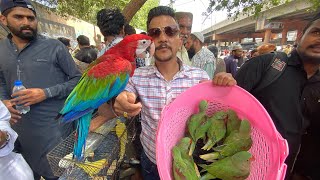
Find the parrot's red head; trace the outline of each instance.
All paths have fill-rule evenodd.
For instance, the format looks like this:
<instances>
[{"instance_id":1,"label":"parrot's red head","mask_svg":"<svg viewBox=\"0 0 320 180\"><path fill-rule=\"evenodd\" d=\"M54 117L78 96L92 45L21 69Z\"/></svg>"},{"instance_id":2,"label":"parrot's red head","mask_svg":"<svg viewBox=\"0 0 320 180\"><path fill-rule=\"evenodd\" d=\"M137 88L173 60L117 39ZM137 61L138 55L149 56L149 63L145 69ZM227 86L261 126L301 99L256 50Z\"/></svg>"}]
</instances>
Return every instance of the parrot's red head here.
<instances>
[{"instance_id":1,"label":"parrot's red head","mask_svg":"<svg viewBox=\"0 0 320 180\"><path fill-rule=\"evenodd\" d=\"M107 51L105 53L103 56L109 56L109 55L121 57L131 62L133 69L132 74L136 67L135 64L135 60L137 56L144 53L149 50L149 48L153 43L152 38L149 36L142 34L132 34L134 35L129 35L124 37L124 39L114 46Z\"/></svg>"}]
</instances>

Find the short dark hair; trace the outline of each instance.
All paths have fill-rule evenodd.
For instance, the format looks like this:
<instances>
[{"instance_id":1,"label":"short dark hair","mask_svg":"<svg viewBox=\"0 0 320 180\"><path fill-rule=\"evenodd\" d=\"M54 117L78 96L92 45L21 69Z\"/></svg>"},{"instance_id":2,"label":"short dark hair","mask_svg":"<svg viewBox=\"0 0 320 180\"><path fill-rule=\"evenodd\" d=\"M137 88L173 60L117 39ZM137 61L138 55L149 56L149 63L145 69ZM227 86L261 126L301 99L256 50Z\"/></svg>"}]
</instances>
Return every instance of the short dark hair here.
<instances>
[{"instance_id":1,"label":"short dark hair","mask_svg":"<svg viewBox=\"0 0 320 180\"><path fill-rule=\"evenodd\" d=\"M307 30L313 23L319 19L320 19L320 13L319 13L315 15L306 26L303 31L303 35Z\"/></svg>"},{"instance_id":2,"label":"short dark hair","mask_svg":"<svg viewBox=\"0 0 320 180\"><path fill-rule=\"evenodd\" d=\"M214 55L216 59L218 56L218 48L216 46L212 45L211 45L207 47Z\"/></svg>"},{"instance_id":3,"label":"short dark hair","mask_svg":"<svg viewBox=\"0 0 320 180\"><path fill-rule=\"evenodd\" d=\"M83 35L79 35L77 38L78 44L82 46L90 46L90 41L88 37Z\"/></svg>"},{"instance_id":4,"label":"short dark hair","mask_svg":"<svg viewBox=\"0 0 320 180\"><path fill-rule=\"evenodd\" d=\"M118 8L111 8L109 9L101 9L97 14L97 25L104 37L105 36L114 36L119 35L122 29L125 24L125 18L121 12Z\"/></svg>"},{"instance_id":5,"label":"short dark hair","mask_svg":"<svg viewBox=\"0 0 320 180\"><path fill-rule=\"evenodd\" d=\"M70 43L70 39L64 37L61 37L57 38L59 41L63 43L66 47L70 47L71 46Z\"/></svg>"},{"instance_id":6,"label":"short dark hair","mask_svg":"<svg viewBox=\"0 0 320 180\"><path fill-rule=\"evenodd\" d=\"M149 29L149 25L152 19L159 16L163 15L168 16L170 16L175 19L175 13L173 9L167 6L159 6L157 7L156 7L150 10L148 14L147 23L147 29Z\"/></svg>"},{"instance_id":7,"label":"short dark hair","mask_svg":"<svg viewBox=\"0 0 320 180\"><path fill-rule=\"evenodd\" d=\"M125 36L126 35L136 34L136 31L134 27L128 24L127 23L124 27Z\"/></svg>"}]
</instances>

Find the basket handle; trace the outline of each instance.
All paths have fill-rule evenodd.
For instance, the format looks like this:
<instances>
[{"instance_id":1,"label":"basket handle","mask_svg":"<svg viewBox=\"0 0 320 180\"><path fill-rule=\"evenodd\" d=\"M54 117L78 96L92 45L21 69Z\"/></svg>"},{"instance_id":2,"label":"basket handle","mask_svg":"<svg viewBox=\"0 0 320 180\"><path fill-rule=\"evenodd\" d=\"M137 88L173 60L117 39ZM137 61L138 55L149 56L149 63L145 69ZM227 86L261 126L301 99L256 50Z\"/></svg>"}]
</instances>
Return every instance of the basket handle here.
<instances>
[{"instance_id":1,"label":"basket handle","mask_svg":"<svg viewBox=\"0 0 320 180\"><path fill-rule=\"evenodd\" d=\"M282 137L279 133L278 131L278 144L279 144L282 151L281 150L280 159L280 165L283 165L289 153L289 149L288 145L287 140L286 140L283 138Z\"/></svg>"}]
</instances>

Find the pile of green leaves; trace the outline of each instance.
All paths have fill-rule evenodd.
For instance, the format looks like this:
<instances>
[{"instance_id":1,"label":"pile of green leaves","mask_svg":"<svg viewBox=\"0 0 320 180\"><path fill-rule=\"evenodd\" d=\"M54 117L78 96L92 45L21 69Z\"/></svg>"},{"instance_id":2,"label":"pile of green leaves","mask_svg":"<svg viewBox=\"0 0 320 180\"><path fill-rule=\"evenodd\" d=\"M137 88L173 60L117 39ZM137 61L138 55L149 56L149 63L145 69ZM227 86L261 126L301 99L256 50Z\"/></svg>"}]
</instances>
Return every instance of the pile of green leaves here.
<instances>
[{"instance_id":1,"label":"pile of green leaves","mask_svg":"<svg viewBox=\"0 0 320 180\"><path fill-rule=\"evenodd\" d=\"M250 164L253 156L247 151L252 147L251 130L251 126L249 121L244 119L242 121L233 110L219 111L210 116L207 115L208 102L204 100L199 103L199 113L191 115L187 123L187 129L186 137L182 138L178 144L173 149L173 175L176 180L184 179L193 180L200 179L204 180L209 179L220 179L233 180L246 179L250 173Z\"/></svg>"}]
</instances>

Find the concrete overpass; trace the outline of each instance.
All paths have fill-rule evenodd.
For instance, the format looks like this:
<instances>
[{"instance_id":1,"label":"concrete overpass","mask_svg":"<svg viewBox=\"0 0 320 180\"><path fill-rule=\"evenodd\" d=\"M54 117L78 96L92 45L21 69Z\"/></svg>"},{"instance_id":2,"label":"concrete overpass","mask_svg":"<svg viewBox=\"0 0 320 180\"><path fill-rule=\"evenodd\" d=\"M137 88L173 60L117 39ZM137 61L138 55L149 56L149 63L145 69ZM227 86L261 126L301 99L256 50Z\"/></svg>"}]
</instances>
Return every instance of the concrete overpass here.
<instances>
[{"instance_id":1,"label":"concrete overpass","mask_svg":"<svg viewBox=\"0 0 320 180\"><path fill-rule=\"evenodd\" d=\"M298 35L307 23L317 12L308 12L312 5L302 0L296 0L291 2L267 9L263 11L258 18L241 14L235 21L233 17L216 24L211 27L206 29L202 31L205 37L205 41L209 44L213 44L225 46L233 42L243 42L243 38L252 38L254 43L257 38L262 38L263 42L275 41L275 39L279 39L279 33L280 35L280 41L276 42L276 44L281 45L287 44L287 35L288 31L296 31Z\"/></svg>"}]
</instances>

